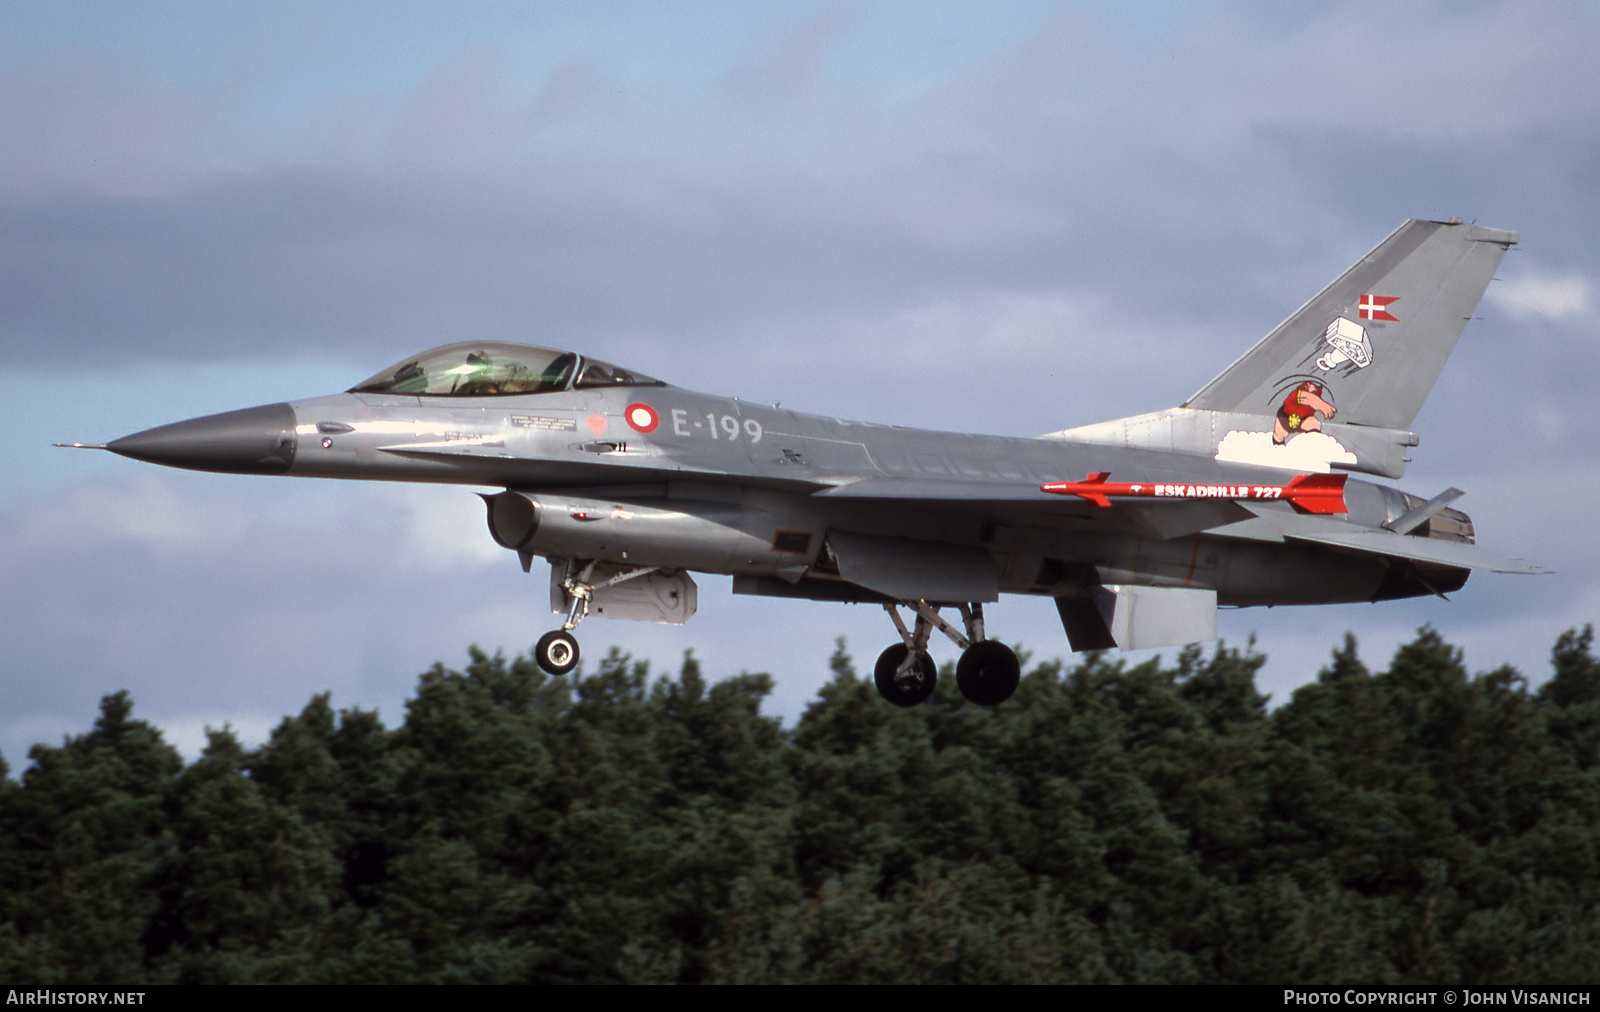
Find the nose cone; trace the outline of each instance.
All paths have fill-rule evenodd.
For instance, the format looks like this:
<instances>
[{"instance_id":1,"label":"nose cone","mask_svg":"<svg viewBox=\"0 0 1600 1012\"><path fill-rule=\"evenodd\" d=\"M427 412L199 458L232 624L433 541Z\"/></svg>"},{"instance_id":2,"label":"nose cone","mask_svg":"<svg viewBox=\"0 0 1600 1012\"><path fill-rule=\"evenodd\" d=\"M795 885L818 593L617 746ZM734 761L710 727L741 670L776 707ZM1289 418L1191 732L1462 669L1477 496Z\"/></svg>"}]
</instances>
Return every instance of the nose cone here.
<instances>
[{"instance_id":1,"label":"nose cone","mask_svg":"<svg viewBox=\"0 0 1600 1012\"><path fill-rule=\"evenodd\" d=\"M197 470L251 474L282 474L294 463L296 418L290 404L280 403L206 416L149 429L109 442L108 450L141 461Z\"/></svg>"}]
</instances>

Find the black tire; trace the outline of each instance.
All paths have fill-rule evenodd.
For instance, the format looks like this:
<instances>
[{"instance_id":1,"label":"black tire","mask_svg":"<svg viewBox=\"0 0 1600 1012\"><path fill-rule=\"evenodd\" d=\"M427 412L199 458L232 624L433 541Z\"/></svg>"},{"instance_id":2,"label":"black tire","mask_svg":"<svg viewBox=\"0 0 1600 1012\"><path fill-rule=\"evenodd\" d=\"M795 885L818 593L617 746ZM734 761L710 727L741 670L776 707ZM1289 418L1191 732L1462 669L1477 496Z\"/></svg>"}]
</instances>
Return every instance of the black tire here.
<instances>
[{"instance_id":1,"label":"black tire","mask_svg":"<svg viewBox=\"0 0 1600 1012\"><path fill-rule=\"evenodd\" d=\"M571 633L564 630L554 630L543 635L537 642L535 649L536 661L541 668L552 675L565 675L576 667L580 656L579 644Z\"/></svg>"},{"instance_id":2,"label":"black tire","mask_svg":"<svg viewBox=\"0 0 1600 1012\"><path fill-rule=\"evenodd\" d=\"M886 649L877 660L874 673L874 680L878 691L885 700L897 706L908 707L922 703L932 695L937 681L937 669L930 655L925 651L920 652L914 667L916 677L898 681L895 677L896 671L907 655L909 649L902 643L897 643Z\"/></svg>"},{"instance_id":3,"label":"black tire","mask_svg":"<svg viewBox=\"0 0 1600 1012\"><path fill-rule=\"evenodd\" d=\"M957 684L963 696L972 703L984 706L996 706L1010 698L1018 686L1020 679L1020 661L1011 649L999 641L985 640L971 645L960 657L957 664Z\"/></svg>"}]
</instances>

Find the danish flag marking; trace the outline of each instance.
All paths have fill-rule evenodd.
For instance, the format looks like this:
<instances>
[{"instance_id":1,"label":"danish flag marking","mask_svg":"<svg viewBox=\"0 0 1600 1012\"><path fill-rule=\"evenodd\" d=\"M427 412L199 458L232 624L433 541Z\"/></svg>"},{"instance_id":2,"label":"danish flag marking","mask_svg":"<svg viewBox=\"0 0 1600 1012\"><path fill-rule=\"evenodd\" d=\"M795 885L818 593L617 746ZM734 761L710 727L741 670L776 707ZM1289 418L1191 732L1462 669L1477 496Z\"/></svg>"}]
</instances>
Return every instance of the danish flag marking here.
<instances>
[{"instance_id":1,"label":"danish flag marking","mask_svg":"<svg viewBox=\"0 0 1600 1012\"><path fill-rule=\"evenodd\" d=\"M1399 300L1399 297L1383 296L1371 294L1364 294L1360 296L1358 307L1358 314L1360 319L1396 322L1398 318L1386 310L1389 305Z\"/></svg>"}]
</instances>

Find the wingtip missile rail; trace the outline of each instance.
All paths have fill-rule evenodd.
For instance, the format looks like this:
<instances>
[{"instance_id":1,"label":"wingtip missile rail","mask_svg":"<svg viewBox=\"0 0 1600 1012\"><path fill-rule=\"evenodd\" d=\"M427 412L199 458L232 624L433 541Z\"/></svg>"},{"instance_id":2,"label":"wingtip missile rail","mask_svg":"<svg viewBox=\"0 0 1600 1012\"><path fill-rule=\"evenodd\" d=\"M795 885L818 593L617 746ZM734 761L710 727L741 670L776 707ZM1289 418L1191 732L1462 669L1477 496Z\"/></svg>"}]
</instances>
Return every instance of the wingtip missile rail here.
<instances>
[{"instance_id":1,"label":"wingtip missile rail","mask_svg":"<svg viewBox=\"0 0 1600 1012\"><path fill-rule=\"evenodd\" d=\"M1259 501L1283 500L1302 513L1329 515L1348 512L1343 493L1348 475L1321 473L1300 475L1283 485L1250 485L1158 482L1152 483L1109 483L1110 472L1089 472L1082 481L1045 483L1039 487L1046 493L1078 496L1101 508L1111 508L1111 498L1224 499Z\"/></svg>"}]
</instances>

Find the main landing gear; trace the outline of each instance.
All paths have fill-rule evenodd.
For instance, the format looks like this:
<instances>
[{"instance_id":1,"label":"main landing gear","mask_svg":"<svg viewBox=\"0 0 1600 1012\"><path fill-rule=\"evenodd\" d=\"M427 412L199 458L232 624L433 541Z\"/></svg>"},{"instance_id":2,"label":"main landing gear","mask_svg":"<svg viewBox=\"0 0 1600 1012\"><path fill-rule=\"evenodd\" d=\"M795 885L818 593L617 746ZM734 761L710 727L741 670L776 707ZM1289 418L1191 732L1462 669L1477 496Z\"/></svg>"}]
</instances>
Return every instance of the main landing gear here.
<instances>
[{"instance_id":1,"label":"main landing gear","mask_svg":"<svg viewBox=\"0 0 1600 1012\"><path fill-rule=\"evenodd\" d=\"M879 657L874 670L875 685L884 699L898 706L912 706L925 701L933 694L938 672L925 647L935 627L963 649L956 671L958 688L968 701L985 706L995 706L1012 696L1020 681L1020 663L1014 652L1001 642L985 639L982 606L978 603L958 606L966 628L965 635L940 617L938 608L920 600L884 605L903 641L890 646ZM911 609L915 616L913 628L909 631L899 615L899 603Z\"/></svg>"},{"instance_id":2,"label":"main landing gear","mask_svg":"<svg viewBox=\"0 0 1600 1012\"><path fill-rule=\"evenodd\" d=\"M567 560L561 587L570 601L567 617L561 628L544 634L537 642L534 650L536 663L551 675L565 675L575 668L580 658L579 644L572 632L587 615L596 591L656 572L661 567L636 567L618 574L597 584L590 582L598 561Z\"/></svg>"}]
</instances>

